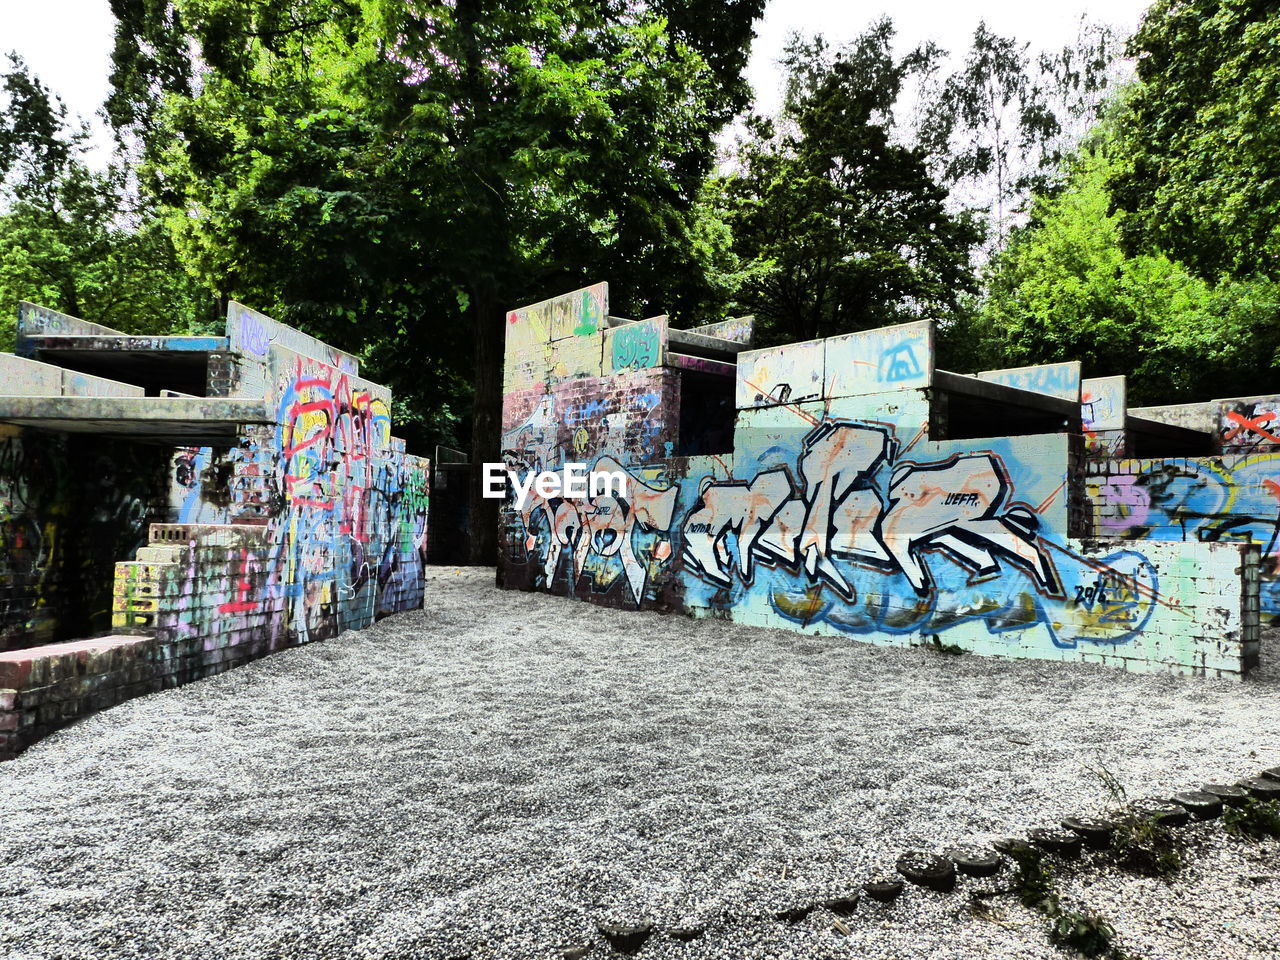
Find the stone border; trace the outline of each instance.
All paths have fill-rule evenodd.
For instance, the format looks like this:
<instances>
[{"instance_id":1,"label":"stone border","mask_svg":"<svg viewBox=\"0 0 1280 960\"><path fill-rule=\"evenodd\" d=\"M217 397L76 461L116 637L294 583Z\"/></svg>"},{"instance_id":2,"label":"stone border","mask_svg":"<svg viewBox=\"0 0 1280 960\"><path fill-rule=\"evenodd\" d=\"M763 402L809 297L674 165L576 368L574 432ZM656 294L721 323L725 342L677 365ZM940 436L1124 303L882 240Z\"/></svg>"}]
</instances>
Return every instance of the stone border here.
<instances>
[{"instance_id":1,"label":"stone border","mask_svg":"<svg viewBox=\"0 0 1280 960\"><path fill-rule=\"evenodd\" d=\"M941 854L916 850L904 851L897 861L895 871L870 878L853 893L757 915L782 923L797 924L821 907L834 915L833 930L849 933L845 920L852 916L862 897L882 903L894 902L905 890L904 880L916 887L945 895L954 891L958 875L976 878L995 876L1004 867L1011 854L1034 850L1068 860L1078 857L1085 846L1099 850L1109 848L1116 823L1102 818L1069 816L1062 819L1060 828L1036 828L1028 831L1026 838L1008 837L991 842L954 845ZM1134 801L1134 809L1170 828L1219 818L1226 807L1241 806L1248 800L1280 801L1280 766L1273 766L1231 785L1206 783L1201 789L1176 793L1168 800ZM658 930L651 922L638 920L631 924L599 923L596 927L613 952L628 955L638 952ZM710 929L706 926L677 926L662 932L676 941L687 942L702 938ZM566 960L582 960L593 952L596 945L584 942L557 946L558 954Z\"/></svg>"}]
</instances>

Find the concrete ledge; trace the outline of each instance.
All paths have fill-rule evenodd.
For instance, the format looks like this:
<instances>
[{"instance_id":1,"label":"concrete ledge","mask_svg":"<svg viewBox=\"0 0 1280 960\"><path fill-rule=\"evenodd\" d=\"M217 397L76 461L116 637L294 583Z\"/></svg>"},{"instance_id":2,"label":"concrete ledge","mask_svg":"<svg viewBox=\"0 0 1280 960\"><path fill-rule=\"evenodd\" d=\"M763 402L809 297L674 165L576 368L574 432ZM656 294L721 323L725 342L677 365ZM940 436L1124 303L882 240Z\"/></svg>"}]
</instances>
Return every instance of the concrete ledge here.
<instances>
[{"instance_id":1,"label":"concrete ledge","mask_svg":"<svg viewBox=\"0 0 1280 960\"><path fill-rule=\"evenodd\" d=\"M10 354L0 354L0 377L4 381L6 394L14 396L49 397L86 396L107 397L144 397L146 392L142 387L106 378L78 372L54 365Z\"/></svg>"},{"instance_id":2,"label":"concrete ledge","mask_svg":"<svg viewBox=\"0 0 1280 960\"><path fill-rule=\"evenodd\" d=\"M137 439L172 442L179 445L196 445L201 442L234 443L239 425L249 423L274 423L274 418L265 401L215 398L167 397L38 397L0 396L0 421L53 431L124 435Z\"/></svg>"}]
</instances>

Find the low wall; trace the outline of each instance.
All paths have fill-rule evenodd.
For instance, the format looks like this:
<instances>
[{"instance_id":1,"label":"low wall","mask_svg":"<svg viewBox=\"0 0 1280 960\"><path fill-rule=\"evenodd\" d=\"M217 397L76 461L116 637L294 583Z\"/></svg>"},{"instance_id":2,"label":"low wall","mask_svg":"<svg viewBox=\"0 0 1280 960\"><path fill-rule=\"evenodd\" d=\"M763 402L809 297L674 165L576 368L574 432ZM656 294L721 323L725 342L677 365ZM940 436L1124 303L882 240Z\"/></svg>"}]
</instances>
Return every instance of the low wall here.
<instances>
[{"instance_id":1,"label":"low wall","mask_svg":"<svg viewBox=\"0 0 1280 960\"><path fill-rule=\"evenodd\" d=\"M683 381L659 348L646 352L644 366L600 375L610 332L599 329L594 287L510 314L503 443L508 465L517 471L556 470L568 461L630 474L630 493L578 500L532 495L519 510L510 502L504 512L498 583L512 588L544 590L618 607L645 607L893 645L940 643L981 654L1100 663L1137 671L1240 677L1257 662L1259 614L1271 582L1251 536L1162 538L1147 531L1130 537L1094 505L1101 477L1086 474L1125 461L1088 461L1118 451L1125 432L1123 378L1080 380L1078 368L990 371L973 379L934 371L933 326L925 321L737 354L732 452L677 459ZM1064 425L1062 431L1003 435L999 406L985 380L1002 384L999 403L1019 401ZM970 405L961 430L990 430L989 436L953 435L938 414L939 400ZM653 396L649 417L630 401Z\"/></svg>"}]
</instances>

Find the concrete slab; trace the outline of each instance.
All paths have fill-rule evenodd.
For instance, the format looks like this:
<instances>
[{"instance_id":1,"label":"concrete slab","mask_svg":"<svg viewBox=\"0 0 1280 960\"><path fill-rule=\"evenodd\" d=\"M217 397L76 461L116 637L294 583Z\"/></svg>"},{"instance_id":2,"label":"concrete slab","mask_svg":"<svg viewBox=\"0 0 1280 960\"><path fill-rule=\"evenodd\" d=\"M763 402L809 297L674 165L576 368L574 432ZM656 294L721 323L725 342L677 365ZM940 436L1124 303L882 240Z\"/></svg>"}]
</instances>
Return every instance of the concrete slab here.
<instances>
[{"instance_id":1,"label":"concrete slab","mask_svg":"<svg viewBox=\"0 0 1280 960\"><path fill-rule=\"evenodd\" d=\"M248 423L273 423L274 419L265 401L178 397L28 397L0 396L0 421L46 430L121 435L137 440L173 443L177 445L200 445L230 443L236 440L238 426Z\"/></svg>"}]
</instances>

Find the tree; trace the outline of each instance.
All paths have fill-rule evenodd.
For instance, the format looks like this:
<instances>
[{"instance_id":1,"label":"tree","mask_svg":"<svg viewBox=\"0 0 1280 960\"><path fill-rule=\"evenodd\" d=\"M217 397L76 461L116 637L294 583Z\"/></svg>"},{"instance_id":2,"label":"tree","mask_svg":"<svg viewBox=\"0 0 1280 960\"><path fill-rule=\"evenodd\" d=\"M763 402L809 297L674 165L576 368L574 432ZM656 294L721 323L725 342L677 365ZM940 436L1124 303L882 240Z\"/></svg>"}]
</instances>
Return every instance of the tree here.
<instances>
[{"instance_id":1,"label":"tree","mask_svg":"<svg viewBox=\"0 0 1280 960\"><path fill-rule=\"evenodd\" d=\"M1128 214L1121 226L1127 250L1163 249L1210 280L1222 274L1240 278L1257 274L1280 279L1280 111L1280 20L1274 3L1261 0L1156 0L1129 44L1140 81L1123 134L1120 159L1111 184L1117 207Z\"/></svg>"},{"instance_id":2,"label":"tree","mask_svg":"<svg viewBox=\"0 0 1280 960\"><path fill-rule=\"evenodd\" d=\"M891 55L892 23L885 18L833 58L822 41L791 40L783 60L789 79L782 117L776 122L755 118L749 123L749 137L739 145L738 170L723 181L724 208L745 277L739 302L759 317L763 342L804 340L926 316L944 318L955 315L962 297L975 291L969 253L982 236L974 217L947 211L947 190L930 177L925 152L894 141L893 109L905 78L929 63L930 50L917 51L899 60Z\"/></svg>"},{"instance_id":3,"label":"tree","mask_svg":"<svg viewBox=\"0 0 1280 960\"><path fill-rule=\"evenodd\" d=\"M411 2L405 0L173 0L169 50L192 47L200 53L189 74L152 67L138 19L122 20L115 54L118 76L130 79L114 109L122 122L137 122L147 140L148 180L165 208L185 262L220 292L262 304L286 320L362 353L371 371L440 419L443 395L467 372L472 386L470 443L473 462L497 459L505 309L602 278L611 280L614 303L623 310L691 315L715 294L706 246L717 237L697 216L698 189L713 160L712 132L744 101L740 72L762 0L587 3L582 0ZM478 470L474 489L473 560L489 560L496 542L496 515L480 497ZM128 105L163 90L164 106L154 117Z\"/></svg>"},{"instance_id":4,"label":"tree","mask_svg":"<svg viewBox=\"0 0 1280 960\"><path fill-rule=\"evenodd\" d=\"M143 212L131 206L119 168L92 171L83 160L87 131L70 123L65 106L27 68L20 59L12 55L9 70L0 76L0 238L0 346L12 350L17 303L28 299L132 333L168 333L176 329L200 328L212 303L178 266L168 235Z\"/></svg>"},{"instance_id":5,"label":"tree","mask_svg":"<svg viewBox=\"0 0 1280 960\"><path fill-rule=\"evenodd\" d=\"M917 137L934 159L934 175L952 185L953 194L967 203L989 204L992 246L998 250L1033 192L1046 190L1064 157L1096 117L1095 112L1114 77L1116 56L1115 40L1108 28L1083 22L1075 43L1033 57L1027 44L995 34L981 21L974 34L972 45L959 69L942 79L930 69L918 97L925 104L917 121Z\"/></svg>"},{"instance_id":6,"label":"tree","mask_svg":"<svg viewBox=\"0 0 1280 960\"><path fill-rule=\"evenodd\" d=\"M1086 376L1128 374L1130 398L1137 403L1205 399L1229 393L1259 393L1280 390L1280 333L1272 319L1280 310L1280 283L1263 278L1209 282L1160 252L1127 255L1120 242L1124 216L1114 211L1108 186L1117 167L1111 131L1098 130L1074 159L1063 190L1035 200L1030 225L1015 231L1006 250L991 263L986 299L978 327L967 332L971 340L985 338L986 360L1000 365L1081 359Z\"/></svg>"}]
</instances>

